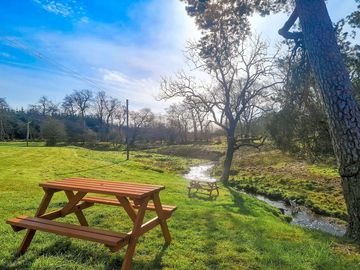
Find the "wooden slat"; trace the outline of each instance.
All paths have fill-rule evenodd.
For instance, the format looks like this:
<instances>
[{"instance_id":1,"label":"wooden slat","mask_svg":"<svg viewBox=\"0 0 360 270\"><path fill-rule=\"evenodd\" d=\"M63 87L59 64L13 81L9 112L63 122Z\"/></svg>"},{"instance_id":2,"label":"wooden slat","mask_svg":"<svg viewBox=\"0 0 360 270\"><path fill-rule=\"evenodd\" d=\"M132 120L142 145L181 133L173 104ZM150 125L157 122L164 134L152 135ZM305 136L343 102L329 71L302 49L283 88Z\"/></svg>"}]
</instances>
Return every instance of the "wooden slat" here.
<instances>
[{"instance_id":1,"label":"wooden slat","mask_svg":"<svg viewBox=\"0 0 360 270\"><path fill-rule=\"evenodd\" d=\"M52 198L54 193L54 190L50 190L44 189L45 194L44 195L42 200L36 213L36 217L43 215L45 213ZM17 257L25 253L31 243L34 236L36 232L36 230L34 230L28 229L18 250L16 253Z\"/></svg>"},{"instance_id":2,"label":"wooden slat","mask_svg":"<svg viewBox=\"0 0 360 270\"><path fill-rule=\"evenodd\" d=\"M109 184L114 184L118 185L118 184L122 185L126 185L142 187L160 188L164 188L164 186L160 185L147 184L141 183L127 182L113 181L100 179L86 178L65 178L68 180L75 180L73 179L80 180L84 180L88 181L101 182Z\"/></svg>"},{"instance_id":3,"label":"wooden slat","mask_svg":"<svg viewBox=\"0 0 360 270\"><path fill-rule=\"evenodd\" d=\"M65 178L67 179L63 179L47 182L50 183L73 183L75 182L88 185L91 186L106 186L116 188L129 188L141 191L145 191L158 190L164 189L164 187L159 185L140 184L136 183L120 182L114 181L102 180L87 178Z\"/></svg>"},{"instance_id":4,"label":"wooden slat","mask_svg":"<svg viewBox=\"0 0 360 270\"><path fill-rule=\"evenodd\" d=\"M41 215L39 218L51 220L61 217L62 217L62 215L61 210L57 210L55 211L54 211ZM86 208L90 207L94 205L94 203L86 202L82 202L84 203L77 204L73 209L73 211L86 209ZM19 228L14 228L15 232L16 231L24 230L26 228L22 228L18 227Z\"/></svg>"},{"instance_id":5,"label":"wooden slat","mask_svg":"<svg viewBox=\"0 0 360 270\"><path fill-rule=\"evenodd\" d=\"M171 237L166 220L167 218L165 213L163 210L159 195L159 193L155 193L153 199L156 210L157 215L159 219L159 221L161 228L166 244L170 244L171 240Z\"/></svg>"},{"instance_id":6,"label":"wooden slat","mask_svg":"<svg viewBox=\"0 0 360 270\"><path fill-rule=\"evenodd\" d=\"M127 196L131 198L143 198L163 189L163 186L121 182L110 181L93 179L81 178L68 178L66 179L51 181L45 183L39 184L44 188L58 189L69 190L74 190L84 192L91 192L105 194L110 194L122 196Z\"/></svg>"},{"instance_id":7,"label":"wooden slat","mask_svg":"<svg viewBox=\"0 0 360 270\"><path fill-rule=\"evenodd\" d=\"M146 194L144 195L143 193L126 191L122 190L106 189L98 187L97 188L93 187L87 187L83 185L79 185L69 184L65 185L54 183L46 183L44 184L40 184L44 187L53 188L53 189L70 190L86 192L98 193L103 194L107 194L109 195L114 194L122 196L127 196L136 198L140 198L144 196L146 196Z\"/></svg>"},{"instance_id":8,"label":"wooden slat","mask_svg":"<svg viewBox=\"0 0 360 270\"><path fill-rule=\"evenodd\" d=\"M73 207L76 217L77 215L78 220L80 224L80 225L85 226L89 226L89 225L81 209L78 209L75 204L75 206ZM72 192L74 191L65 191L65 193L69 201L70 202L74 198L77 196ZM83 195L81 198L84 197Z\"/></svg>"},{"instance_id":9,"label":"wooden slat","mask_svg":"<svg viewBox=\"0 0 360 270\"><path fill-rule=\"evenodd\" d=\"M70 182L68 181L56 181L54 182L48 182L44 184L41 185L46 186L50 186L54 188L59 187L69 187L80 188L88 192L90 190L96 190L110 192L108 191L117 192L130 192L138 195L148 191L141 191L124 187L122 188L103 185L95 185L83 183L75 181Z\"/></svg>"},{"instance_id":10,"label":"wooden slat","mask_svg":"<svg viewBox=\"0 0 360 270\"><path fill-rule=\"evenodd\" d=\"M105 187L107 188L118 189L135 190L141 192L148 192L153 190L157 190L160 188L158 187L132 185L119 183L113 182L115 183L109 182L96 181L81 179L64 179L62 180L58 180L54 181L54 183L65 184L71 184L75 183L79 185L85 185L88 187Z\"/></svg>"},{"instance_id":11,"label":"wooden slat","mask_svg":"<svg viewBox=\"0 0 360 270\"><path fill-rule=\"evenodd\" d=\"M119 202L127 213L129 217L130 217L133 222L135 222L137 217L137 214L134 209L131 205L129 201L126 197L119 196L117 198Z\"/></svg>"},{"instance_id":12,"label":"wooden slat","mask_svg":"<svg viewBox=\"0 0 360 270\"><path fill-rule=\"evenodd\" d=\"M157 217L156 217L152 219L142 225L140 231L140 235L143 235L144 234L155 227L160 224L160 219Z\"/></svg>"},{"instance_id":13,"label":"wooden slat","mask_svg":"<svg viewBox=\"0 0 360 270\"><path fill-rule=\"evenodd\" d=\"M38 230L46 232L54 233L65 236L71 237L102 243L108 246L117 246L128 241L129 239L129 235L125 234L111 232L109 231L82 226L57 222L40 218L33 218L25 216L20 216L20 217L9 219L7 223L15 227L23 227L34 230Z\"/></svg>"},{"instance_id":14,"label":"wooden slat","mask_svg":"<svg viewBox=\"0 0 360 270\"><path fill-rule=\"evenodd\" d=\"M86 197L81 200L90 203L97 203L110 205L117 206L121 206L121 204L118 200L110 198L92 197ZM177 208L176 206L166 205L162 205L164 213L165 212L172 212L176 210ZM153 203L148 203L147 210L155 211L155 207ZM136 205L132 203L131 206L134 208L138 209L140 205Z\"/></svg>"}]
</instances>

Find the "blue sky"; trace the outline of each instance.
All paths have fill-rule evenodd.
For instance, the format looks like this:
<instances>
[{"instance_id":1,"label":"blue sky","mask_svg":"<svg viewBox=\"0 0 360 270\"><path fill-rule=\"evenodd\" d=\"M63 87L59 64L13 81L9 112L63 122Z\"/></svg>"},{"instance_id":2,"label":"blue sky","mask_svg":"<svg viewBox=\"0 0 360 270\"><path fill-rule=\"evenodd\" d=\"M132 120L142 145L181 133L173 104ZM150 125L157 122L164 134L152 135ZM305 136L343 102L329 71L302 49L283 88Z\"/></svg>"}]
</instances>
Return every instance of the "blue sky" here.
<instances>
[{"instance_id":1,"label":"blue sky","mask_svg":"<svg viewBox=\"0 0 360 270\"><path fill-rule=\"evenodd\" d=\"M12 107L25 107L36 102L42 94L57 102L61 102L62 98L74 89L105 90L108 94L123 100L129 98L134 108L150 107L155 111L162 111L168 104L156 101L154 97L158 94L161 76L167 76L186 66L183 50L187 40L197 38L199 34L192 20L187 16L182 3L177 0L24 0L0 0L0 97L4 97ZM264 18L255 16L251 21L257 33L260 33L273 44L280 39L276 33L286 19L286 13ZM355 0L344 0L340 2L336 0L328 0L328 9L334 22L350 13L355 7Z\"/></svg>"}]
</instances>

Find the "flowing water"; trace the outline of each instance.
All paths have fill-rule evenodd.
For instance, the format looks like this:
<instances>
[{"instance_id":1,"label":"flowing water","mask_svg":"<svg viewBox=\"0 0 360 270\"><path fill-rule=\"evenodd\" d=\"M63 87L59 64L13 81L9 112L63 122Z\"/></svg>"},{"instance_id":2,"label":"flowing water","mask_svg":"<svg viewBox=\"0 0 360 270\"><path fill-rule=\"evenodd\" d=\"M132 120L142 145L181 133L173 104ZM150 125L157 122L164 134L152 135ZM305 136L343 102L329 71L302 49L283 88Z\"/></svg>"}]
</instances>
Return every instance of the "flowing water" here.
<instances>
[{"instance_id":1,"label":"flowing water","mask_svg":"<svg viewBox=\"0 0 360 270\"><path fill-rule=\"evenodd\" d=\"M286 203L285 201L277 200L273 200L261 195L249 193L245 191L243 192L260 200L268 204L281 210L284 214L292 217L291 223L303 227L311 229L315 229L323 231L333 235L339 236L343 236L345 233L345 226L338 220L334 218L325 217L317 214L307 208L303 206L298 205L294 202ZM184 178L191 180L212 181L216 181L215 178L210 176L210 170L216 165L212 163L207 164L198 165L190 167L189 173L184 174Z\"/></svg>"}]
</instances>

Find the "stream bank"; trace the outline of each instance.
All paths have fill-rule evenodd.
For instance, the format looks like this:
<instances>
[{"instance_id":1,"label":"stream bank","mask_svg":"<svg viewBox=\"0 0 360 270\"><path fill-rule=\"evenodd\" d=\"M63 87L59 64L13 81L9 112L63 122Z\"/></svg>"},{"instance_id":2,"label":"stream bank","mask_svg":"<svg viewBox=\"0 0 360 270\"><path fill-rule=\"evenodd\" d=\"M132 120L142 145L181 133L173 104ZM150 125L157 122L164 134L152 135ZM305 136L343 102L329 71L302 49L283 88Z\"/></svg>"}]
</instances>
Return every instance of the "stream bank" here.
<instances>
[{"instance_id":1,"label":"stream bank","mask_svg":"<svg viewBox=\"0 0 360 270\"><path fill-rule=\"evenodd\" d=\"M242 190L242 192L247 194L270 205L279 209L283 214L292 218L291 223L305 228L318 230L337 236L342 236L345 234L346 228L341 222L341 221L335 218L326 217L315 213L306 207L299 205L294 202L290 201L289 203L281 200L274 200L261 195L255 194ZM210 181L216 179L210 175L210 172L215 165L214 163L208 163L190 167L189 172L183 175L183 177L190 180L193 179L204 181Z\"/></svg>"}]
</instances>

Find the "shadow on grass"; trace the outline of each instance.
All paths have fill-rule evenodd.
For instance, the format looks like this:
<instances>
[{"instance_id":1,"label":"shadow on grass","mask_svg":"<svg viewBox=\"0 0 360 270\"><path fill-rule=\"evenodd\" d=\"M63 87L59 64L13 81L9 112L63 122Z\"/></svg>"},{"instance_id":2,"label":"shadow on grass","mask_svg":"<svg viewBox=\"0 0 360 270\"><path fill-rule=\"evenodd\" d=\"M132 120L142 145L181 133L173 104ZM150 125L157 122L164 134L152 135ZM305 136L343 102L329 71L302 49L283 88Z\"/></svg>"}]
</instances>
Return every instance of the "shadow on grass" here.
<instances>
[{"instance_id":1,"label":"shadow on grass","mask_svg":"<svg viewBox=\"0 0 360 270\"><path fill-rule=\"evenodd\" d=\"M224 207L227 211L239 214L246 215L256 216L256 214L253 210L252 208L247 205L246 204L244 199L240 192L237 191L230 187L224 186L229 192L230 194L233 198L233 204L220 204L220 206Z\"/></svg>"},{"instance_id":2,"label":"shadow on grass","mask_svg":"<svg viewBox=\"0 0 360 270\"><path fill-rule=\"evenodd\" d=\"M59 256L66 258L69 262L69 264L74 263L79 264L86 268L96 267L93 262L96 262L104 267L103 269L109 270L116 269L120 269L123 262L127 246L122 249L114 255L109 251L100 247L95 249L91 247L85 248L73 245L71 239L61 239L35 253L31 253L31 256L27 255L27 256L16 257L15 255L9 258L7 262L5 261L1 269L7 270L24 269L32 269L34 263L40 257L47 258L51 258ZM164 244L161 249L156 255L153 261L149 261L148 263L133 261L131 269L153 270L158 269L162 269L161 262L168 245ZM123 253L120 257L119 253Z\"/></svg>"},{"instance_id":3,"label":"shadow on grass","mask_svg":"<svg viewBox=\"0 0 360 270\"><path fill-rule=\"evenodd\" d=\"M194 198L205 201L213 201L217 200L217 198L218 196L213 195L209 195L209 193L199 192L193 192L189 194L188 195L189 198Z\"/></svg>"}]
</instances>

